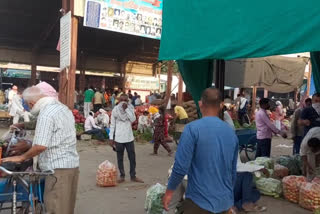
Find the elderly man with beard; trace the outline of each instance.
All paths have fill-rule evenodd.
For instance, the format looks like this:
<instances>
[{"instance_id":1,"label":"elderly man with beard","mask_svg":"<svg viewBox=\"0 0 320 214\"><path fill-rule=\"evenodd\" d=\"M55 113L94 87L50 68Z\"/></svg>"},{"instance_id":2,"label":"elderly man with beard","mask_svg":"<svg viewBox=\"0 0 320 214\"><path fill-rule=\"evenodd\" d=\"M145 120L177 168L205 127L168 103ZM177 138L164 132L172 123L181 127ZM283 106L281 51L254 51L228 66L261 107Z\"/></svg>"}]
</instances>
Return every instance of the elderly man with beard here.
<instances>
[{"instance_id":1,"label":"elderly man with beard","mask_svg":"<svg viewBox=\"0 0 320 214\"><path fill-rule=\"evenodd\" d=\"M125 180L125 173L123 161L124 155L124 150L127 149L128 156L130 163L130 173L131 181L136 182L143 183L143 181L136 177L136 160L134 144L134 138L132 128L132 124L136 119L134 108L130 103L129 105L128 95L122 94L119 99L118 105L113 109L111 117L110 135L110 139L115 147L117 153L118 169L119 167L120 177L117 183L123 183Z\"/></svg>"},{"instance_id":2,"label":"elderly man with beard","mask_svg":"<svg viewBox=\"0 0 320 214\"><path fill-rule=\"evenodd\" d=\"M45 181L45 188L44 197L47 213L54 214L70 214L74 213L79 173L79 157L76 148L76 135L74 118L71 111L64 105L54 98L45 96L38 87L33 86L24 90L23 97L33 113L38 115L33 146L28 151L21 155L2 159L3 162L13 162L20 163L39 155L38 165L41 171L54 170L54 175L57 179L57 180L53 177L47 177Z\"/></svg>"}]
</instances>

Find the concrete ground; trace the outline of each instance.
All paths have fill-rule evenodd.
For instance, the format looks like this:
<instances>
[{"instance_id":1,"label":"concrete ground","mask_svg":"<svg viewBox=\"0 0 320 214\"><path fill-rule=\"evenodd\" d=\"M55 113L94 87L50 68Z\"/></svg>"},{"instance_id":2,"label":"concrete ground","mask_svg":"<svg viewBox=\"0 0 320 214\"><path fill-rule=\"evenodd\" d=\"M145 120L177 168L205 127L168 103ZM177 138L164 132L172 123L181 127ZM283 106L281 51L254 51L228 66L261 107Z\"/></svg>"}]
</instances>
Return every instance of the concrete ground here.
<instances>
[{"instance_id":1,"label":"concrete ground","mask_svg":"<svg viewBox=\"0 0 320 214\"><path fill-rule=\"evenodd\" d=\"M137 169L137 176L143 179L146 183L140 184L130 182L128 178L126 182L116 187L101 188L96 186L96 181L95 176L98 165L105 160L109 160L116 165L116 154L109 146L101 145L96 145L92 142L78 141L78 149L80 156L80 179L79 184L75 214L127 214L144 214L144 203L146 190L152 185L157 183L166 184L168 175L168 169L174 162L174 157L168 157L164 149L160 148L159 156L149 156L152 151L152 144L142 144L136 143ZM301 208L297 205L286 201L282 199L277 199L263 196L259 203L268 207L266 214L306 214L311 213ZM277 156L283 154L290 154L292 149L290 140L284 140L276 137L273 141L272 155ZM129 172L128 160L125 156L125 166L126 172ZM0 127L0 137L6 129ZM169 145L175 148L174 143Z\"/></svg>"}]
</instances>

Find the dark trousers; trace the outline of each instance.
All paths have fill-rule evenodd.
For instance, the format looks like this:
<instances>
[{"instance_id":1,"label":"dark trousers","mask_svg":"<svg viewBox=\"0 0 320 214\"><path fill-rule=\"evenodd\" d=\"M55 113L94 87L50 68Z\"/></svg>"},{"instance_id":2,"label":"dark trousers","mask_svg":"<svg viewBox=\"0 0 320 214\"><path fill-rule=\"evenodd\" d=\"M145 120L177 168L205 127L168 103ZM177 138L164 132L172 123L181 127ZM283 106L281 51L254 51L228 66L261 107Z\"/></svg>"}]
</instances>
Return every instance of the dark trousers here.
<instances>
[{"instance_id":1,"label":"dark trousers","mask_svg":"<svg viewBox=\"0 0 320 214\"><path fill-rule=\"evenodd\" d=\"M294 138L293 153L293 155L298 154L300 153L300 149L303 138L302 136L297 136L295 137Z\"/></svg>"},{"instance_id":2,"label":"dark trousers","mask_svg":"<svg viewBox=\"0 0 320 214\"><path fill-rule=\"evenodd\" d=\"M125 148L127 150L128 158L130 162L130 175L131 179L134 179L136 176L136 170L135 172L136 164L136 160L135 153L134 142L130 142L128 143L116 143L116 148L117 156L118 166L120 173L120 177L123 178L125 177L125 173L123 161L124 157L124 152Z\"/></svg>"},{"instance_id":3,"label":"dark trousers","mask_svg":"<svg viewBox=\"0 0 320 214\"><path fill-rule=\"evenodd\" d=\"M257 143L256 158L259 157L270 157L271 151L271 139L257 139Z\"/></svg>"},{"instance_id":4,"label":"dark trousers","mask_svg":"<svg viewBox=\"0 0 320 214\"><path fill-rule=\"evenodd\" d=\"M102 104L94 104L94 112L97 113L95 112L99 111L100 108L102 108Z\"/></svg>"},{"instance_id":5,"label":"dark trousers","mask_svg":"<svg viewBox=\"0 0 320 214\"><path fill-rule=\"evenodd\" d=\"M94 135L97 139L102 141L103 140L105 139L103 132L103 130L99 129L98 129L92 128L94 129L85 132L85 134Z\"/></svg>"},{"instance_id":6,"label":"dark trousers","mask_svg":"<svg viewBox=\"0 0 320 214\"><path fill-rule=\"evenodd\" d=\"M182 213L187 214L213 214L213 213L208 211L201 208L191 200L190 199L186 199L183 204L183 208L184 212ZM226 212L222 212L221 214L227 214L227 210Z\"/></svg>"},{"instance_id":7,"label":"dark trousers","mask_svg":"<svg viewBox=\"0 0 320 214\"><path fill-rule=\"evenodd\" d=\"M170 147L164 139L160 141L156 141L155 139L154 144L154 154L157 154L158 152L158 150L161 144L165 149L166 149L168 153L171 153L171 151Z\"/></svg>"},{"instance_id":8,"label":"dark trousers","mask_svg":"<svg viewBox=\"0 0 320 214\"><path fill-rule=\"evenodd\" d=\"M253 183L253 177L252 173L246 172L240 172L242 173L237 173L236 184L234 188L234 204L240 211L242 208L243 204L248 203L256 203L260 198L260 192L258 191Z\"/></svg>"},{"instance_id":9,"label":"dark trousers","mask_svg":"<svg viewBox=\"0 0 320 214\"><path fill-rule=\"evenodd\" d=\"M249 120L248 116L246 112L238 112L238 118L240 125L243 125L245 123L249 124Z\"/></svg>"}]
</instances>

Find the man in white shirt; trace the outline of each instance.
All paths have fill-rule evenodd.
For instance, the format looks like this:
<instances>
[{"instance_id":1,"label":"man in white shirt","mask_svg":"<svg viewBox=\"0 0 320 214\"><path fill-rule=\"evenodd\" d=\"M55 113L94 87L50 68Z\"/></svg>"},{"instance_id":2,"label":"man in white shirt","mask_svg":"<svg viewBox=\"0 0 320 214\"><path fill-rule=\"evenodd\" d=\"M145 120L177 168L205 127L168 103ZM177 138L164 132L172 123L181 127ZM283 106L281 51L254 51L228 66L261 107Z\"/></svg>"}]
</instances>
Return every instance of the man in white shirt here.
<instances>
[{"instance_id":1,"label":"man in white shirt","mask_svg":"<svg viewBox=\"0 0 320 214\"><path fill-rule=\"evenodd\" d=\"M94 117L94 113L91 111L90 111L88 116L85 121L85 132L83 133L91 135L95 135L99 141L103 142L104 138L104 136L101 127L97 126L95 123Z\"/></svg>"},{"instance_id":2,"label":"man in white shirt","mask_svg":"<svg viewBox=\"0 0 320 214\"><path fill-rule=\"evenodd\" d=\"M300 154L301 157L303 162L303 171L304 175L306 175L308 180L310 181L316 176L320 176L320 127L317 127L310 129L307 134L304 138L301 145Z\"/></svg>"},{"instance_id":3,"label":"man in white shirt","mask_svg":"<svg viewBox=\"0 0 320 214\"><path fill-rule=\"evenodd\" d=\"M96 118L96 122L100 128L104 129L105 128L109 128L109 124L110 120L108 115L106 111L105 110L101 108L100 110L99 108L99 112Z\"/></svg>"},{"instance_id":4,"label":"man in white shirt","mask_svg":"<svg viewBox=\"0 0 320 214\"><path fill-rule=\"evenodd\" d=\"M113 109L111 117L110 135L110 139L115 147L117 154L118 166L120 174L120 178L117 183L123 183L125 180L125 172L123 162L124 154L124 150L127 149L128 156L130 163L130 173L131 181L135 182L144 183L141 179L137 178L135 169L136 167L136 161L134 143L134 138L132 128L132 124L136 119L134 108L131 104L128 103L128 95L122 94L119 99L118 105Z\"/></svg>"},{"instance_id":5,"label":"man in white shirt","mask_svg":"<svg viewBox=\"0 0 320 214\"><path fill-rule=\"evenodd\" d=\"M148 115L149 114L147 110L145 110L143 114L143 115L140 116L138 122L138 131L141 133L143 133L147 131L150 126Z\"/></svg>"},{"instance_id":6,"label":"man in white shirt","mask_svg":"<svg viewBox=\"0 0 320 214\"><path fill-rule=\"evenodd\" d=\"M27 103L33 113L38 115L37 123L33 145L27 152L22 155L2 159L3 162L13 162L20 163L39 155L38 165L41 171L54 170L54 177L50 176L46 177L45 181L44 196L44 201L47 213L72 214L74 213L79 174L79 157L76 148L76 134L74 116L67 106L64 105L54 98L50 97L46 97L38 87L34 86L25 90L23 94L23 98Z\"/></svg>"},{"instance_id":7,"label":"man in white shirt","mask_svg":"<svg viewBox=\"0 0 320 214\"><path fill-rule=\"evenodd\" d=\"M142 96L138 95L134 102L135 102L135 106L138 106L142 105L141 97Z\"/></svg>"},{"instance_id":8,"label":"man in white shirt","mask_svg":"<svg viewBox=\"0 0 320 214\"><path fill-rule=\"evenodd\" d=\"M10 91L8 93L8 106L10 110L11 107L13 98L18 92L18 87L14 85Z\"/></svg>"}]
</instances>

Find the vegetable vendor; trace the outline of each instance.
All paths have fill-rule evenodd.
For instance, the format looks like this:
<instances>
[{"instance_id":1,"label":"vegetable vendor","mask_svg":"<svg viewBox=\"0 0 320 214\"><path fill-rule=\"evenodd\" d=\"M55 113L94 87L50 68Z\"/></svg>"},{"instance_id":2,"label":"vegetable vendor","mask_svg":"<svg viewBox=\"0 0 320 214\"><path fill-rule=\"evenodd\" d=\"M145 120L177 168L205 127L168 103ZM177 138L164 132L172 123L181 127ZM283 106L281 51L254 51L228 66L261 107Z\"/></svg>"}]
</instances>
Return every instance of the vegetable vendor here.
<instances>
[{"instance_id":1,"label":"vegetable vendor","mask_svg":"<svg viewBox=\"0 0 320 214\"><path fill-rule=\"evenodd\" d=\"M320 174L320 127L311 128L303 140L301 146L300 154L303 162L303 171L304 175L306 175L308 180L311 181L315 176L319 176Z\"/></svg>"},{"instance_id":2,"label":"vegetable vendor","mask_svg":"<svg viewBox=\"0 0 320 214\"><path fill-rule=\"evenodd\" d=\"M105 138L104 137L102 129L97 125L96 124L94 118L94 113L91 111L90 111L88 116L85 121L85 132L83 133L96 136L99 141L103 142Z\"/></svg>"},{"instance_id":3,"label":"vegetable vendor","mask_svg":"<svg viewBox=\"0 0 320 214\"><path fill-rule=\"evenodd\" d=\"M259 101L260 109L257 113L256 111L255 119L256 117L257 137L257 148L256 157L270 157L271 149L272 133L279 134L283 137L285 138L287 137L286 133L276 128L276 127L271 121L267 113L267 110L271 108L270 107L269 99L265 98L264 98Z\"/></svg>"},{"instance_id":4,"label":"vegetable vendor","mask_svg":"<svg viewBox=\"0 0 320 214\"><path fill-rule=\"evenodd\" d=\"M176 105L174 104L173 106L175 114L174 121L177 121L177 123L182 124L187 124L188 122L188 115L185 110L182 106Z\"/></svg>"}]
</instances>

